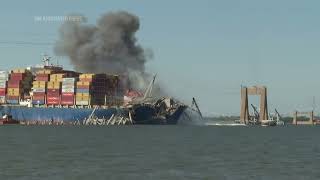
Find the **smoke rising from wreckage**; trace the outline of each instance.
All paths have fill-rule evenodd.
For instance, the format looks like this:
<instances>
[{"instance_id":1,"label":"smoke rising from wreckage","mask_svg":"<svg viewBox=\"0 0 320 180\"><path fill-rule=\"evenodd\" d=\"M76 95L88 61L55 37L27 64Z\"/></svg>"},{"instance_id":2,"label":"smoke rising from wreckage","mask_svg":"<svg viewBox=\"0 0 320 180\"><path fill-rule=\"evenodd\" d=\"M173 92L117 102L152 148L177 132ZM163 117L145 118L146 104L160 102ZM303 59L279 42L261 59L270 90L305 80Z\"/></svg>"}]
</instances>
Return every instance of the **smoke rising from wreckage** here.
<instances>
[{"instance_id":1,"label":"smoke rising from wreckage","mask_svg":"<svg viewBox=\"0 0 320 180\"><path fill-rule=\"evenodd\" d=\"M150 54L137 43L136 33L140 27L139 17L127 12L122 11L108 13L102 16L94 26L80 22L67 21L60 27L59 36L54 48L56 55L68 57L76 72L65 70L59 66L50 65L48 56L44 58L45 64L39 68L17 69L10 71L8 75L3 71L3 93L11 93L10 95L4 94L0 108L0 113L10 114L14 120L26 123L30 122L52 123L56 121L70 124L86 122L90 124L93 117L102 120L101 122L109 122L115 117L127 118L131 121L116 120L120 124L126 122L133 124L177 124L182 117L187 117L187 122L193 119L188 112L193 109L171 98L158 98L164 94L162 89L154 83L155 76L149 85L152 78L146 71L145 66ZM140 91L147 89L143 95L132 90Z\"/></svg>"},{"instance_id":2,"label":"smoke rising from wreckage","mask_svg":"<svg viewBox=\"0 0 320 180\"><path fill-rule=\"evenodd\" d=\"M145 65L149 57L146 52L137 42L136 33L139 30L140 26L139 18L136 16L127 12L121 11L119 12L113 12L105 14L99 19L95 25L91 25L79 22L66 21L61 27L59 33L59 38L55 45L55 51L57 55L69 57L71 64L74 65L75 70L86 73L108 73L113 74L128 75L134 88L142 89L145 88L150 77L145 70Z\"/></svg>"}]
</instances>

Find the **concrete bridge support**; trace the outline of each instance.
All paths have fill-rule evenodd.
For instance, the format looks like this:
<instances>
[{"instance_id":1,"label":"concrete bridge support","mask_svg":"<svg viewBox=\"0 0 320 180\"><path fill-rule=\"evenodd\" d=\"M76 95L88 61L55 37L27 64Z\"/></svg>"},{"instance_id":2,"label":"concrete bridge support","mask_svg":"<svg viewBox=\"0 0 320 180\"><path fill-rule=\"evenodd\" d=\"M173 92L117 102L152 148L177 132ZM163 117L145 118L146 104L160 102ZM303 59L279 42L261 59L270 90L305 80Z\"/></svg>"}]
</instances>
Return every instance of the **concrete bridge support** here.
<instances>
[{"instance_id":1,"label":"concrete bridge support","mask_svg":"<svg viewBox=\"0 0 320 180\"><path fill-rule=\"evenodd\" d=\"M314 125L314 113L313 111L309 112L301 112L295 111L293 115L293 124L296 125ZM309 116L309 120L307 121L301 121L297 120L298 116L302 116L300 115L305 115Z\"/></svg>"},{"instance_id":2,"label":"concrete bridge support","mask_svg":"<svg viewBox=\"0 0 320 180\"><path fill-rule=\"evenodd\" d=\"M241 90L241 101L240 118L240 122L244 124L247 124L249 120L249 115L248 100L248 96L251 95L260 95L260 110L259 115L260 113L260 117L259 121L264 120L268 120L268 114L267 95L267 88L264 86L254 86L252 87L242 87Z\"/></svg>"}]
</instances>

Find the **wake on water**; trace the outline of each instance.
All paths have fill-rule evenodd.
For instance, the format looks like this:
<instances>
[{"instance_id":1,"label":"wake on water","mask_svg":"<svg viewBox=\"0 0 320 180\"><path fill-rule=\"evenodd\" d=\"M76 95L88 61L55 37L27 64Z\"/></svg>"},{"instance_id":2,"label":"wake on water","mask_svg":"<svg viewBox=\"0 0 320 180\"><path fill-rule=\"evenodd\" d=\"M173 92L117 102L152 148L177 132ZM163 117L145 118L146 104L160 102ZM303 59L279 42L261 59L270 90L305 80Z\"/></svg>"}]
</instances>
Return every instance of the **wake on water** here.
<instances>
[{"instance_id":1,"label":"wake on water","mask_svg":"<svg viewBox=\"0 0 320 180\"><path fill-rule=\"evenodd\" d=\"M192 125L205 126L205 122L197 111L189 107L187 107L184 111L183 113L178 120L178 123L176 124L183 125Z\"/></svg>"},{"instance_id":2,"label":"wake on water","mask_svg":"<svg viewBox=\"0 0 320 180\"><path fill-rule=\"evenodd\" d=\"M219 121L221 122L213 121L207 121L202 118L197 111L189 107L183 112L178 121L178 125L188 125L205 126L247 126L244 124L235 123L229 122L225 122Z\"/></svg>"}]
</instances>

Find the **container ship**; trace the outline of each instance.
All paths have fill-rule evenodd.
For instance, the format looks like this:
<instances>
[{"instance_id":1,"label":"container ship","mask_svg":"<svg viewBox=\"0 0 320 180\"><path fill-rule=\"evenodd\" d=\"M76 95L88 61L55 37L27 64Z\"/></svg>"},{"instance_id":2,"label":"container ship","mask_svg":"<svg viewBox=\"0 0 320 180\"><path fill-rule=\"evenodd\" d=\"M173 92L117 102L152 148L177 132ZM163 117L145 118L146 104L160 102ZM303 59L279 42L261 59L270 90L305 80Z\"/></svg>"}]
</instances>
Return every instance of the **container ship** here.
<instances>
[{"instance_id":1,"label":"container ship","mask_svg":"<svg viewBox=\"0 0 320 180\"><path fill-rule=\"evenodd\" d=\"M34 123L57 122L68 124L84 122L93 116L98 119L105 119L109 120L115 117L124 117L130 120L131 124L176 124L180 122L187 122L195 118L199 119L199 115L191 108L171 98L149 99L151 85L144 94L137 91L130 90L128 77L119 75L81 73L73 71L64 70L62 66L49 64L49 57L44 57L44 65L39 65L32 67L14 69L10 71L0 71L0 112L3 115L10 115L13 119L22 123Z\"/></svg>"}]
</instances>

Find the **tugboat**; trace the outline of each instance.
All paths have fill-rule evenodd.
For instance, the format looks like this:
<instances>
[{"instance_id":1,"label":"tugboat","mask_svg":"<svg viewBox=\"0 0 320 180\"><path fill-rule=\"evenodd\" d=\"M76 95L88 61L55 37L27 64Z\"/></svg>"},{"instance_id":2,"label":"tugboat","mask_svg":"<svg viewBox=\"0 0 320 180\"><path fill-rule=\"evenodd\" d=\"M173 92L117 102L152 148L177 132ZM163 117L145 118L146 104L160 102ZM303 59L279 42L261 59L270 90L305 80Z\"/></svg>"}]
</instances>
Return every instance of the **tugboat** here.
<instances>
[{"instance_id":1,"label":"tugboat","mask_svg":"<svg viewBox=\"0 0 320 180\"><path fill-rule=\"evenodd\" d=\"M19 121L13 119L11 115L3 114L2 118L0 118L0 125L13 124L19 124Z\"/></svg>"}]
</instances>

